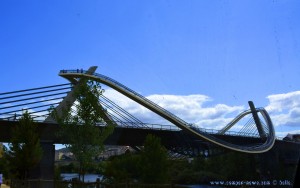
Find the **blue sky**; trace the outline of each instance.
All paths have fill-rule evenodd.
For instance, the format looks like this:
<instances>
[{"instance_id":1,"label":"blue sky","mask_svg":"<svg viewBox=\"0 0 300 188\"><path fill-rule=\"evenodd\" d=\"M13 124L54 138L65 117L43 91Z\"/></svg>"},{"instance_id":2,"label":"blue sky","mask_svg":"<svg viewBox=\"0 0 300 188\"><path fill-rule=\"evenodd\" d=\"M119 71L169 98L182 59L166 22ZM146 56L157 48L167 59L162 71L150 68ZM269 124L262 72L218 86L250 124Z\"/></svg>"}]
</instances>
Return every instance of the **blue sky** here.
<instances>
[{"instance_id":1,"label":"blue sky","mask_svg":"<svg viewBox=\"0 0 300 188\"><path fill-rule=\"evenodd\" d=\"M227 0L210 1L192 0L184 1L178 0L120 1L78 1L74 0L34 1L16 1L2 0L0 4L0 32L1 92L65 83L67 81L57 76L60 69L88 68L93 65L99 66L97 72L108 76L146 96L182 117L204 126L220 119L219 123L224 123L224 118L230 119L240 111L246 109L248 100L253 100L256 105L265 107L269 110L277 131L281 135L286 133L300 130L300 29L300 1L284 0L253 0L249 1ZM135 113L138 107L126 103L128 109ZM176 105L178 101L185 101L190 104L182 102L180 108ZM191 115L190 108L195 109L195 113ZM212 116L205 116L205 114L215 114Z\"/></svg>"}]
</instances>

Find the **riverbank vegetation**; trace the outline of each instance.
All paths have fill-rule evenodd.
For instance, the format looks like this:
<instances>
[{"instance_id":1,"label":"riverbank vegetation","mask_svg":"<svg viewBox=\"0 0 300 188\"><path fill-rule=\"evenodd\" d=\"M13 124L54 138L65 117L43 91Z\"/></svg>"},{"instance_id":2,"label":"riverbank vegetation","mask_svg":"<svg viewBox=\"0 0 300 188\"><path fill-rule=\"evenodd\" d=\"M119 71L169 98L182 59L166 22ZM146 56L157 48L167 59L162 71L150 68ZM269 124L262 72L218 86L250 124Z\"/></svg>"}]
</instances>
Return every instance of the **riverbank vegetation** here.
<instances>
[{"instance_id":1,"label":"riverbank vegetation","mask_svg":"<svg viewBox=\"0 0 300 188\"><path fill-rule=\"evenodd\" d=\"M201 184L208 184L212 181L253 181L279 179L283 179L292 180L293 178L289 172L293 171L292 166L290 168L282 163L271 166L266 162L270 158L260 154L248 154L230 151L226 151L218 155L208 157L200 156L193 158L173 158L169 155L167 150L160 144L160 139L152 135L147 135L144 145L139 152L126 152L125 154L111 157L107 160L96 163L89 169L89 173L94 173L103 175L103 182L110 184L120 184L124 183L137 184L178 184L182 185ZM64 167L61 167L61 172L67 173L74 172L71 169L77 168L75 164L70 164Z\"/></svg>"},{"instance_id":2,"label":"riverbank vegetation","mask_svg":"<svg viewBox=\"0 0 300 188\"><path fill-rule=\"evenodd\" d=\"M148 135L145 141L144 148L142 148L141 152L133 153L128 152L120 156L115 156L111 158L103 164L103 173L105 181L112 183L132 182L147 183L158 183L193 184L200 184L207 183L212 180L228 180L232 179L236 180L241 179L253 179L258 177L255 167L255 159L249 155L244 154L230 153L210 158L200 157L189 160L187 158L181 159L171 158L169 157L166 149L160 144L160 139L151 135ZM248 169L241 169L246 167Z\"/></svg>"},{"instance_id":3,"label":"riverbank vegetation","mask_svg":"<svg viewBox=\"0 0 300 188\"><path fill-rule=\"evenodd\" d=\"M152 136L148 136L141 152L135 153L125 153L124 155L112 157L104 163L103 174L106 181L113 183L129 182L148 183L161 183L182 184L186 185L191 184L209 184L210 181L242 181L282 179L293 180L292 174L293 170L292 166L283 165L283 161L270 163L267 159L272 159L262 154L250 154L228 151L218 155L208 157L200 156L193 158L173 158L167 155L167 152L161 144L159 138Z\"/></svg>"}]
</instances>

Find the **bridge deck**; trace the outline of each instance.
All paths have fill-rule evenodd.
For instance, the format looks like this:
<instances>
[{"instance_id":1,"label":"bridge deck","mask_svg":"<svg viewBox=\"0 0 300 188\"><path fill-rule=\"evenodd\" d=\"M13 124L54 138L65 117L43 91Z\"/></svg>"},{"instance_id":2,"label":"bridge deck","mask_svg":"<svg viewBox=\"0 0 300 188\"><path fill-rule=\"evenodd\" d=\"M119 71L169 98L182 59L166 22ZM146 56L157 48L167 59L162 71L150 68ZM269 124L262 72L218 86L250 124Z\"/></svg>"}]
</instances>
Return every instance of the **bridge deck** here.
<instances>
[{"instance_id":1,"label":"bridge deck","mask_svg":"<svg viewBox=\"0 0 300 188\"><path fill-rule=\"evenodd\" d=\"M105 144L110 145L120 145L139 146L143 145L145 138L148 134L156 135L161 138L164 145L169 146L177 146L186 144L185 139L189 145L196 145L200 143L209 143L205 139L201 139L185 131L179 130L163 130L153 129L121 127L115 127L113 134L109 136L105 143ZM59 144L62 144L63 142L57 138L56 134L59 129L59 124L40 122L36 124L38 124L38 131L40 135L40 139L43 141L51 142ZM0 142L10 142L12 128L16 126L20 122L16 121L10 121L0 120ZM260 143L262 140L258 138L238 136L224 135L214 135L229 142L237 142L247 144ZM100 125L99 128L103 128Z\"/></svg>"}]
</instances>

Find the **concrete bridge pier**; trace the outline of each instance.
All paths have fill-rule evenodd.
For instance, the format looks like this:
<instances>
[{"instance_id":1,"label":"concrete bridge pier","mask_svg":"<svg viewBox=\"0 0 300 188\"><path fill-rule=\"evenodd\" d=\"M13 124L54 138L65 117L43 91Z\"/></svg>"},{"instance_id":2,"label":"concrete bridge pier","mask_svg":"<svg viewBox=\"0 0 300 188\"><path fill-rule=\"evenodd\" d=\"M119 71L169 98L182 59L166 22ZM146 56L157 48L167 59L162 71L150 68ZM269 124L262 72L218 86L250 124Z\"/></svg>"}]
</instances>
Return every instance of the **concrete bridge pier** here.
<instances>
[{"instance_id":1,"label":"concrete bridge pier","mask_svg":"<svg viewBox=\"0 0 300 188\"><path fill-rule=\"evenodd\" d=\"M51 141L41 141L40 144L41 142L42 152L43 150L42 158L40 162L30 173L30 179L34 179L53 180L54 178L54 171L55 153L55 146L53 142Z\"/></svg>"}]
</instances>

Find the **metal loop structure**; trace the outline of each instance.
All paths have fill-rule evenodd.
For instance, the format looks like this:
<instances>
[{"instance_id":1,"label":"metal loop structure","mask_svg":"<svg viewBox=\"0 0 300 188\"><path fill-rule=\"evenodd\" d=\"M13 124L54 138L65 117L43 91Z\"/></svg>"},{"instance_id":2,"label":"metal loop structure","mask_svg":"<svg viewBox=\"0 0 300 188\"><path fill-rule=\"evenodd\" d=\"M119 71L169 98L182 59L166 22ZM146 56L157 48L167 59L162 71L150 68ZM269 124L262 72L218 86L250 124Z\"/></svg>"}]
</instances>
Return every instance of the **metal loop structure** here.
<instances>
[{"instance_id":1,"label":"metal loop structure","mask_svg":"<svg viewBox=\"0 0 300 188\"><path fill-rule=\"evenodd\" d=\"M108 86L143 106L167 120L172 123L179 128L199 138L231 150L247 153L261 153L265 152L269 150L273 147L275 140L275 134L273 125L271 120L266 110L262 108L256 108L249 110L243 112L234 119L220 131L219 131L217 135L221 136L225 134L232 127L240 121L245 116L252 113L258 130L260 134L257 138L258 141L253 144L238 144L223 140L221 137L217 137L216 134L210 134L196 127L180 118L131 89L111 78L100 74L89 71L76 69L77 70L60 70L59 75L67 79L73 83L77 83L79 78L84 78L98 82ZM267 132L261 132L264 131L263 126L259 125L262 120L266 123L266 128ZM257 118L259 113L263 120ZM94 70L98 67L89 68Z\"/></svg>"}]
</instances>

